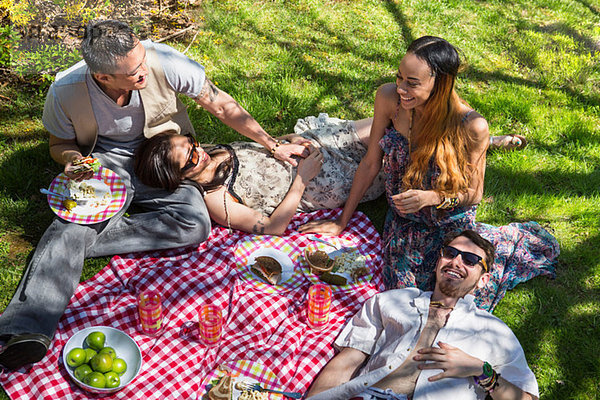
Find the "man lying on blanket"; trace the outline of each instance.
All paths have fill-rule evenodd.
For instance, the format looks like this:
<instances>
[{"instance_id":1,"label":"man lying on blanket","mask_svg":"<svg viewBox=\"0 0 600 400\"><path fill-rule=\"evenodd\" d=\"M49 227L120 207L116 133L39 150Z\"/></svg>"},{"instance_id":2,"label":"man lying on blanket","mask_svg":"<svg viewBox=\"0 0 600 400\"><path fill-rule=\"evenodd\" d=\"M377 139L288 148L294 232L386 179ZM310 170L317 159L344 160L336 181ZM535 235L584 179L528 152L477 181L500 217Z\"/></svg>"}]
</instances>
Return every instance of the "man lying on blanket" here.
<instances>
[{"instance_id":1,"label":"man lying on blanket","mask_svg":"<svg viewBox=\"0 0 600 400\"><path fill-rule=\"evenodd\" d=\"M493 245L473 231L467 230L447 237L436 267L436 285L433 292L423 292L415 288L399 289L380 293L369 299L344 328L334 344L342 350L329 362L313 384L307 395L310 400L329 399L484 399L488 394L494 399L537 399L538 389L536 378L528 366L521 346L514 334L503 322L489 313L477 308L470 293L487 282L489 275L487 266L495 259Z\"/></svg>"}]
</instances>

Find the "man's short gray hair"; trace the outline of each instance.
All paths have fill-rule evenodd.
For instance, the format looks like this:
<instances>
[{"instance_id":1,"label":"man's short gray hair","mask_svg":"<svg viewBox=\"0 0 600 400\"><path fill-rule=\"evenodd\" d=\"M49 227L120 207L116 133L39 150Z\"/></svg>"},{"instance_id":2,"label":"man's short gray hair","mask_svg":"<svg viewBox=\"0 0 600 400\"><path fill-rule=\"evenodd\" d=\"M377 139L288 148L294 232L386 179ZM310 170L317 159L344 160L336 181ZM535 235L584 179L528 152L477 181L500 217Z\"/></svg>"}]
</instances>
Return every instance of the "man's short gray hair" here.
<instances>
[{"instance_id":1,"label":"man's short gray hair","mask_svg":"<svg viewBox=\"0 0 600 400\"><path fill-rule=\"evenodd\" d=\"M127 55L137 44L139 40L131 28L125 23L115 20L105 20L97 22L90 22L86 27L83 39L81 45L81 53L92 73L102 73L111 74L117 72L117 63Z\"/></svg>"}]
</instances>

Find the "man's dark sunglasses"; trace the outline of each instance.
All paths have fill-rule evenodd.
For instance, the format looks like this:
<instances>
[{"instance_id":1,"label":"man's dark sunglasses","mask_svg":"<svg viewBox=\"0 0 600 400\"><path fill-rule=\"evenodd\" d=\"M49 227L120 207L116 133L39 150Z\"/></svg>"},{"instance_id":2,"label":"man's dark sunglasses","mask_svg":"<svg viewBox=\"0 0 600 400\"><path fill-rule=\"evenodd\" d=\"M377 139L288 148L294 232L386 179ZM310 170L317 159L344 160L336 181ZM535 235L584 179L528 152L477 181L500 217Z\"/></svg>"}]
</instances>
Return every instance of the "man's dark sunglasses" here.
<instances>
[{"instance_id":1,"label":"man's dark sunglasses","mask_svg":"<svg viewBox=\"0 0 600 400\"><path fill-rule=\"evenodd\" d=\"M449 259L453 259L460 255L463 263L467 266L472 267L480 263L481 263L485 271L487 272L488 268L486 263L484 259L480 256L476 254L469 252L464 252L457 249L451 246L445 246L441 251L442 257Z\"/></svg>"},{"instance_id":2,"label":"man's dark sunglasses","mask_svg":"<svg viewBox=\"0 0 600 400\"><path fill-rule=\"evenodd\" d=\"M198 165L200 159L200 155L197 148L199 144L195 138L190 134L184 135L187 137L189 142L192 146L188 160L184 166L181 170L182 173Z\"/></svg>"}]
</instances>

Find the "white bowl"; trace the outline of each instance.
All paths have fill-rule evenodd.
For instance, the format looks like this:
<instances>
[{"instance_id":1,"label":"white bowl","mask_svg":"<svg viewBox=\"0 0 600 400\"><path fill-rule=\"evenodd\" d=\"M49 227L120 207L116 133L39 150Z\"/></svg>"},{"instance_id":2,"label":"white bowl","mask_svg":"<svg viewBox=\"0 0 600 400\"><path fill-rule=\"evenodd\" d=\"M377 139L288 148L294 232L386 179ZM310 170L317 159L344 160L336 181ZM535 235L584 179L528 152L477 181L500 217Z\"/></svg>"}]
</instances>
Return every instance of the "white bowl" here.
<instances>
[{"instance_id":1,"label":"white bowl","mask_svg":"<svg viewBox=\"0 0 600 400\"><path fill-rule=\"evenodd\" d=\"M101 394L108 394L116 392L132 382L138 374L141 368L142 362L142 358L140 349L136 342L128 335L122 331L111 327L103 326L96 326L83 329L75 333L67 342L63 347L63 353L62 357L64 366L71 378L79 387L90 392ZM127 370L120 378L120 386L113 388L96 388L85 384L77 379L73 374L74 368L70 367L66 361L69 351L77 347L85 348L88 347L84 342L87 335L96 331L104 333L106 337L105 346L109 346L114 348L118 358L122 358L127 364Z\"/></svg>"}]
</instances>

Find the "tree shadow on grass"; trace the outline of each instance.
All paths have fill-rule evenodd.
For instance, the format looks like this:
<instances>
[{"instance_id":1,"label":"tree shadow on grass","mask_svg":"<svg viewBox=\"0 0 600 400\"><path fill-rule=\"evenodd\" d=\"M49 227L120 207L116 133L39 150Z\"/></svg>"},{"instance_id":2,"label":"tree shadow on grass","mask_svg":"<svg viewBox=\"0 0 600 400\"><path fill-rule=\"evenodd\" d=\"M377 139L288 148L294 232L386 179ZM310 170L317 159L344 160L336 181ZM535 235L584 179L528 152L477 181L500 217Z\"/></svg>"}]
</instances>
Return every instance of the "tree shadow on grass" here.
<instances>
[{"instance_id":1,"label":"tree shadow on grass","mask_svg":"<svg viewBox=\"0 0 600 400\"><path fill-rule=\"evenodd\" d=\"M540 358L552 360L555 367L552 372L533 368L536 375L554 378L545 380L551 384L543 388L541 399L596 398L586 391L590 382L596 381L596 389L598 389L597 377L600 376L600 366L595 349L600 348L600 321L597 312L585 311L597 306L600 295L600 290L585 282L593 276L598 267L598 261L593 254L600 240L600 235L596 234L589 237L570 250L562 249L560 261L557 267L557 278L553 280L538 278L517 287L511 297L525 296L532 303L528 306L523 306L518 310L499 310L504 314L522 313L516 318L521 321L512 325L513 331L520 339L530 364ZM546 349L541 341L531 340L536 338L555 344ZM587 381L587 385L582 384Z\"/></svg>"},{"instance_id":2,"label":"tree shadow on grass","mask_svg":"<svg viewBox=\"0 0 600 400\"><path fill-rule=\"evenodd\" d=\"M9 229L18 229L27 241L37 242L46 228L50 223L54 215L47 203L46 195L39 193L39 188L47 188L56 175L61 172L61 168L49 158L48 146L46 142L37 146L29 148L24 148L14 151L0 163L0 185L3 189L1 195L7 207L2 213L2 225Z\"/></svg>"},{"instance_id":3,"label":"tree shadow on grass","mask_svg":"<svg viewBox=\"0 0 600 400\"><path fill-rule=\"evenodd\" d=\"M600 7L597 5L585 0L577 0L577 2L588 8L590 12L594 14L596 16L600 16Z\"/></svg>"},{"instance_id":4,"label":"tree shadow on grass","mask_svg":"<svg viewBox=\"0 0 600 400\"><path fill-rule=\"evenodd\" d=\"M302 115L290 116L286 124L289 131L297 118L325 111L335 115L337 109L341 107L352 115L359 117L366 117L356 105L356 95L360 95L360 92L354 91L350 94L348 88L363 88L371 94L381 84L393 81L393 73L402 54L390 58L387 54L370 50L366 48L357 48L353 45L349 35L342 32L335 32L330 29L325 21L317 17L316 20L310 22L310 28L316 32L337 38L335 45L329 47L337 52L350 52L355 56L366 62L373 62L386 64L390 66L390 76L351 77L340 73L327 72L306 61L303 56L313 54L315 49L322 45L314 40L303 43L297 43L280 37L269 30L259 28L256 22L248 18L244 19L240 25L248 32L257 37L264 38L270 43L278 45L280 49L290 54L294 61L294 65L285 67L287 69L319 81L321 94L314 97L311 102L300 110L294 109ZM267 89L261 88L259 83L256 89L263 98L276 97L278 103L285 105L294 103L293 95L287 95L283 93L272 93ZM335 109L325 110L319 109L318 104L326 97L333 96L341 100L341 104L336 104ZM405 38L405 44L412 40L412 35L404 23L399 22ZM226 91L235 92L235 83L225 81L222 87ZM230 68L235 72L234 76L245 76L245 72L241 67L231 66ZM404 17L397 7L392 7L396 19L404 20ZM313 28L314 24L318 28Z\"/></svg>"}]
</instances>

